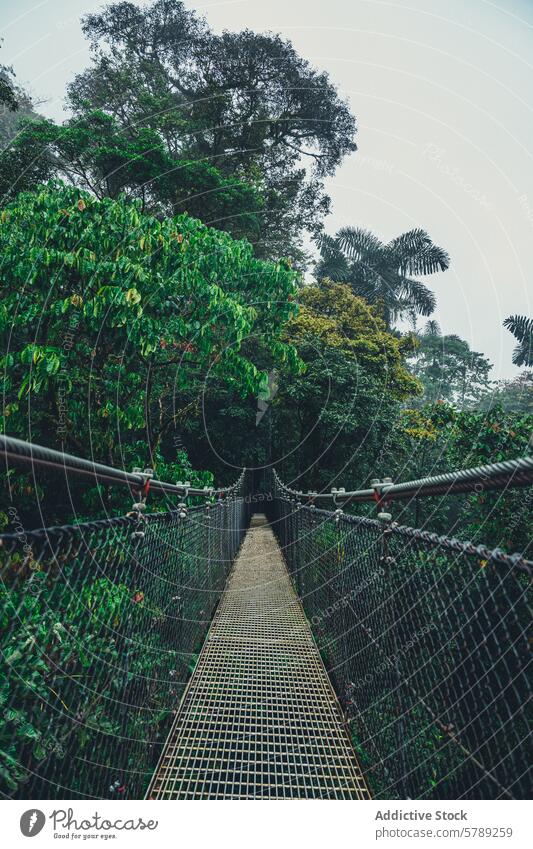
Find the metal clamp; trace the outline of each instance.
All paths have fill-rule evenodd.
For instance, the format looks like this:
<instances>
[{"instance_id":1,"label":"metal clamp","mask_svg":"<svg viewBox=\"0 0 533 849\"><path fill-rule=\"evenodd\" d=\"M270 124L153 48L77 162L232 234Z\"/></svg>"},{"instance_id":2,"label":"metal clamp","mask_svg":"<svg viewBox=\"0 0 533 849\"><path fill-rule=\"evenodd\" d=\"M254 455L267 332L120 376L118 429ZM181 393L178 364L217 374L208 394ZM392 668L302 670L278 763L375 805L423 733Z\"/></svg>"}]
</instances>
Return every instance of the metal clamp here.
<instances>
[{"instance_id":1,"label":"metal clamp","mask_svg":"<svg viewBox=\"0 0 533 849\"><path fill-rule=\"evenodd\" d=\"M191 488L191 484L190 481L183 482L181 481L177 481L176 486L183 488L183 498L185 499L188 497L189 493L189 489Z\"/></svg>"},{"instance_id":2,"label":"metal clamp","mask_svg":"<svg viewBox=\"0 0 533 849\"><path fill-rule=\"evenodd\" d=\"M332 488L331 493L333 497L333 504L337 506L338 505L343 505L345 502L346 489L344 487L340 488ZM341 499L339 502L339 498Z\"/></svg>"},{"instance_id":3,"label":"metal clamp","mask_svg":"<svg viewBox=\"0 0 533 849\"><path fill-rule=\"evenodd\" d=\"M374 489L374 499L379 509L380 508L387 503L387 490L394 485L391 477L386 477L381 481L378 479L372 479L370 483L371 487ZM378 519L382 515L388 515L385 513L378 515ZM392 499L388 499L389 503Z\"/></svg>"},{"instance_id":4,"label":"metal clamp","mask_svg":"<svg viewBox=\"0 0 533 849\"><path fill-rule=\"evenodd\" d=\"M136 518L136 527L131 536L132 540L140 540L144 538L145 534L143 527L145 521L144 512L146 509L146 501L150 486L150 482L153 477L154 471L152 468L147 468L142 471L139 467L135 467L132 472L142 478L141 489L139 495L139 499L133 503L131 512L128 515Z\"/></svg>"}]
</instances>

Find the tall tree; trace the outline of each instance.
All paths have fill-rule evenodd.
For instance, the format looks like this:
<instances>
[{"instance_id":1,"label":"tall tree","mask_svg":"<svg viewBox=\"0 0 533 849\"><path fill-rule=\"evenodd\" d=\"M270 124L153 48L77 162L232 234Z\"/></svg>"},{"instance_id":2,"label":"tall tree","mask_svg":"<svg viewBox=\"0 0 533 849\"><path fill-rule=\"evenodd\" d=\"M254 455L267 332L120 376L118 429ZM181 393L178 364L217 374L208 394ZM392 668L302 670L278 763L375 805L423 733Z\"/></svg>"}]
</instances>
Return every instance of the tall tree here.
<instances>
[{"instance_id":1,"label":"tall tree","mask_svg":"<svg viewBox=\"0 0 533 849\"><path fill-rule=\"evenodd\" d=\"M513 352L513 363L519 366L533 366L533 319L524 316L514 315L507 318L503 323L517 339L518 343Z\"/></svg>"},{"instance_id":2,"label":"tall tree","mask_svg":"<svg viewBox=\"0 0 533 849\"><path fill-rule=\"evenodd\" d=\"M274 34L263 35L249 32L214 34L203 20L177 0L159 0L142 9L130 2L118 2L84 18L83 28L92 46L92 65L75 79L69 90L70 104L77 118L94 108L110 114L133 139L145 128L156 130L171 157L205 161L219 169L224 176L248 181L262 194L261 229L254 240L260 255L302 257L302 229L317 233L330 202L323 189L324 178L333 173L345 155L355 150L355 122L346 103L339 96L327 74L313 69L295 50L291 43ZM225 226L222 219L215 226Z\"/></svg>"},{"instance_id":3,"label":"tall tree","mask_svg":"<svg viewBox=\"0 0 533 849\"><path fill-rule=\"evenodd\" d=\"M448 269L450 259L447 252L433 243L425 230L417 229L405 233L387 243L383 243L372 232L359 228L347 227L339 230L335 237L323 236L319 238L321 258L316 270L317 279L325 276L337 281L349 283L355 293L363 297L371 304L380 304L387 326L391 327L397 319L407 316L429 315L434 311L436 303L435 295L426 285L416 278Z\"/></svg>"},{"instance_id":4,"label":"tall tree","mask_svg":"<svg viewBox=\"0 0 533 849\"><path fill-rule=\"evenodd\" d=\"M286 336L307 368L302 375L282 369L279 379L279 390L259 428L269 428L268 416L272 417L274 457L286 478L295 479L299 488L347 485L349 489L365 485L375 472L375 457L380 454L391 426L397 417L402 402L421 391L420 383L405 368L404 340L389 332L377 310L352 292L349 287L325 279L319 284L302 289L298 315L287 325Z\"/></svg>"},{"instance_id":5,"label":"tall tree","mask_svg":"<svg viewBox=\"0 0 533 849\"><path fill-rule=\"evenodd\" d=\"M35 105L29 94L16 81L15 73L11 67L0 64L0 152L2 152L15 136L19 130L21 122L28 118L38 117L35 111Z\"/></svg>"},{"instance_id":6,"label":"tall tree","mask_svg":"<svg viewBox=\"0 0 533 849\"><path fill-rule=\"evenodd\" d=\"M510 380L501 380L496 382L493 389L483 398L480 408L488 410L499 405L506 412L526 413L533 416L533 370L524 369L516 377Z\"/></svg>"},{"instance_id":7,"label":"tall tree","mask_svg":"<svg viewBox=\"0 0 533 849\"><path fill-rule=\"evenodd\" d=\"M26 121L0 158L0 195L6 199L58 175L81 187L88 189L98 198L118 198L120 194L139 199L143 210L163 214L167 208L177 213L184 211L206 222L223 222L223 227L236 237L252 237L259 232L262 199L258 191L243 181L224 177L217 168L204 161L189 161L172 157L167 151L158 133L150 128L141 129L132 137L108 114L94 109L78 119L70 119L61 126L45 119Z\"/></svg>"},{"instance_id":8,"label":"tall tree","mask_svg":"<svg viewBox=\"0 0 533 849\"><path fill-rule=\"evenodd\" d=\"M12 82L10 69L0 64L0 104L5 107L10 111L15 112L18 107L18 102L15 91L15 88Z\"/></svg>"},{"instance_id":9,"label":"tall tree","mask_svg":"<svg viewBox=\"0 0 533 849\"><path fill-rule=\"evenodd\" d=\"M50 176L51 170L48 164L41 161L42 151L40 146L36 148L30 143L25 146L20 138L21 129L28 119L39 119L33 101L27 92L15 82L15 75L11 68L0 64L0 204L21 190L30 188Z\"/></svg>"},{"instance_id":10,"label":"tall tree","mask_svg":"<svg viewBox=\"0 0 533 849\"><path fill-rule=\"evenodd\" d=\"M19 107L19 103L17 95L16 87L13 81L13 69L0 63L0 105L12 112L16 111ZM2 42L0 41L0 47Z\"/></svg>"}]
</instances>

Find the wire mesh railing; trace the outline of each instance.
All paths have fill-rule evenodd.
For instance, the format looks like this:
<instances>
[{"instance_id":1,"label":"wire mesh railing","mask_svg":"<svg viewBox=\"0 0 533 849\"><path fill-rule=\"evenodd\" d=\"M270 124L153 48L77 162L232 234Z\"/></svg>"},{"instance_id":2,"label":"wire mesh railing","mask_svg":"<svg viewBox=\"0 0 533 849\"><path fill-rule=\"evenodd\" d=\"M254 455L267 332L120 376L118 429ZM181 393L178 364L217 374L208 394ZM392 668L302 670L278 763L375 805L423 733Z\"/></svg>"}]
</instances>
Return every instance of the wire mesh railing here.
<instances>
[{"instance_id":1,"label":"wire mesh railing","mask_svg":"<svg viewBox=\"0 0 533 849\"><path fill-rule=\"evenodd\" d=\"M2 667L0 675L0 794L16 798L141 798L157 762L181 697L195 664L255 501L264 501L320 650L345 711L360 762L375 798L527 798L531 791L527 740L531 709L527 633L530 623L532 563L517 555L395 524L385 511L376 519L345 514L340 506L374 500L382 511L394 500L459 491L525 486L533 480L531 457L399 484L375 480L369 490L303 494L285 487L274 472L262 498L248 497L248 472L232 488L194 490L188 484L154 481L151 470L126 472L2 436L0 446L7 462L46 466L128 488L137 500L128 516L25 532L13 507L8 510L16 533L0 535L0 600ZM171 497L203 499L203 504L146 514L146 497L149 489ZM317 509L330 499L337 510Z\"/></svg>"},{"instance_id":2,"label":"wire mesh railing","mask_svg":"<svg viewBox=\"0 0 533 849\"><path fill-rule=\"evenodd\" d=\"M188 508L183 504L164 512L144 514L141 503L127 516L75 525L0 535L0 606L3 667L0 679L0 787L3 795L18 798L141 798L156 764L187 681L193 669L235 555L248 522L249 500L245 498L245 473L235 487L224 490L218 500Z\"/></svg>"},{"instance_id":3,"label":"wire mesh railing","mask_svg":"<svg viewBox=\"0 0 533 849\"><path fill-rule=\"evenodd\" d=\"M394 524L385 512L380 520L319 509L282 485L274 472L271 479L272 499L268 504L273 525L320 650L346 714L358 755L375 798L458 799L528 798L531 791L529 723L531 719L531 696L528 639L533 564L522 557Z\"/></svg>"}]
</instances>

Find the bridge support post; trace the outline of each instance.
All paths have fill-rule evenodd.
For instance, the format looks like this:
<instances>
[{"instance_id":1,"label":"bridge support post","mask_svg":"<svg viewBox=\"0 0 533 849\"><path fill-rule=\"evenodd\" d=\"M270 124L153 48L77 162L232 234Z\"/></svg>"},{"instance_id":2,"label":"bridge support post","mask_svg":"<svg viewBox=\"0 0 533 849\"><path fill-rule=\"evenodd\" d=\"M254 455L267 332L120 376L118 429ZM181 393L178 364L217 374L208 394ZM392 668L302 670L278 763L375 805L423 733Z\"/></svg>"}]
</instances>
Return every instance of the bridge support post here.
<instances>
[{"instance_id":1,"label":"bridge support post","mask_svg":"<svg viewBox=\"0 0 533 849\"><path fill-rule=\"evenodd\" d=\"M400 798L409 798L406 783L406 775L407 771L406 762L406 708L403 697L403 689L404 685L401 667L398 634L399 611L397 605L397 594L394 586L396 577L394 571L396 564L396 559L391 551L390 544L394 524L391 509L391 501L386 501L381 492L380 485L378 481L373 485L380 498L376 498L379 509L378 519L382 524L382 548L381 563L385 572L388 591L388 605L390 613L388 626L390 637L386 642L390 646L391 654L391 667L393 671L393 683L396 693L395 697L396 707L395 731L396 751L399 763L398 779L395 783ZM385 478L382 483L391 484L391 478Z\"/></svg>"}]
</instances>

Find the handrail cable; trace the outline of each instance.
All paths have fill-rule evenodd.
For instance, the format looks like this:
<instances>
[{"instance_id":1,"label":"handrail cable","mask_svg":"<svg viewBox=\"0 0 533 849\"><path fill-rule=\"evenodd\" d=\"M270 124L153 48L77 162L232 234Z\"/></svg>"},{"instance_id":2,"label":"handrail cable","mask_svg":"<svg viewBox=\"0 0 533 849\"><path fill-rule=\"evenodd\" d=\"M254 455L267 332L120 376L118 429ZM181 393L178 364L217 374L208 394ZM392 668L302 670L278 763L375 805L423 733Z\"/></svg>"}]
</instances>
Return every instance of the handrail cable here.
<instances>
[{"instance_id":1,"label":"handrail cable","mask_svg":"<svg viewBox=\"0 0 533 849\"><path fill-rule=\"evenodd\" d=\"M329 492L309 491L305 493L286 486L274 470L275 480L287 494L298 499L305 499L312 502L329 499L336 503L377 501L378 503L414 497L456 493L478 492L509 487L525 486L533 484L533 456L528 456L514 460L499 462L471 468L459 470L396 484L389 477L381 481L373 479L371 488L352 491L334 488Z\"/></svg>"},{"instance_id":2,"label":"handrail cable","mask_svg":"<svg viewBox=\"0 0 533 849\"><path fill-rule=\"evenodd\" d=\"M288 495L313 502L317 500L332 500L336 503L352 502L389 501L414 497L456 493L476 492L509 487L533 485L533 455L522 458L449 472L395 484L389 477L381 481L373 479L371 488L349 491L342 488L332 488L330 492L304 491L293 489L284 484L274 469L275 481ZM153 471L148 469L143 472L137 469L131 472L81 458L71 454L0 434L0 452L6 459L18 464L45 466L95 478L97 482L115 485L124 485L138 491L142 491ZM240 482L242 473L239 480L226 488L212 487L196 488L182 482L172 483L151 478L149 486L151 491L185 496L210 496L231 493Z\"/></svg>"},{"instance_id":3,"label":"handrail cable","mask_svg":"<svg viewBox=\"0 0 533 849\"><path fill-rule=\"evenodd\" d=\"M201 488L191 487L188 482L171 483L152 478L153 471L149 468L143 471L136 469L131 472L81 458L71 454L4 435L0 435L0 454L8 461L19 464L29 464L33 466L43 466L94 478L96 482L129 487L134 491L145 491L149 480L149 491L177 495L181 497L194 496L201 496L205 497L220 496L233 493L241 481L244 470L238 480L230 487L207 487Z\"/></svg>"}]
</instances>

